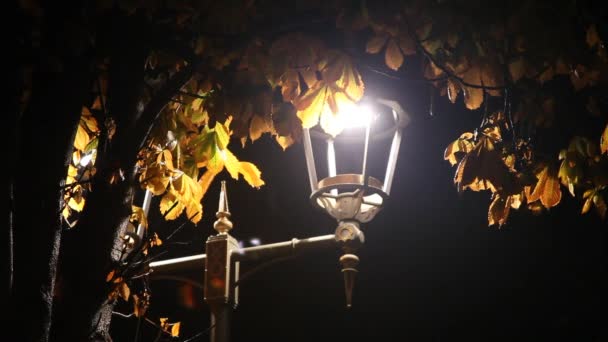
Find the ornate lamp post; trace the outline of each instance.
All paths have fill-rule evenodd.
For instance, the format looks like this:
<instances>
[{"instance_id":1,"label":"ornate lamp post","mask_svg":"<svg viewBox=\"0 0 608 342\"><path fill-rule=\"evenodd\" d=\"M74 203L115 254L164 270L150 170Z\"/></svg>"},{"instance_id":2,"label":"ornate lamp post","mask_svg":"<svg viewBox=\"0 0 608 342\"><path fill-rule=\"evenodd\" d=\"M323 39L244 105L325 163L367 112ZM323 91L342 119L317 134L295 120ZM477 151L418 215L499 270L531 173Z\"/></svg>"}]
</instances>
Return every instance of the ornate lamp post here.
<instances>
[{"instance_id":1,"label":"ornate lamp post","mask_svg":"<svg viewBox=\"0 0 608 342\"><path fill-rule=\"evenodd\" d=\"M383 206L389 195L396 164L403 129L409 122L409 117L397 102L377 98L373 103L369 103L371 111L367 115L361 112L346 116L346 126L357 121L362 124L360 128L346 129L340 135L332 136L315 129L304 129L304 149L312 193L310 197L313 205L336 219L338 223L333 234L244 248L240 248L237 242L228 232L234 227L231 221L225 182L222 182L219 205L214 228L219 233L207 239L205 254L149 263L155 274L205 266L205 300L210 305L212 316L211 342L229 341L231 312L238 304L240 261L260 261L284 256L312 249L321 249L338 246L344 253L339 259L344 277L347 308L352 305L352 292L359 259L354 253L364 243L364 235L361 229L361 224L369 222ZM377 168L370 167L376 158L386 159L386 166L382 168L383 178L374 175ZM349 170L346 164L358 154L353 150L357 145L361 146L359 162ZM326 168L326 176L319 180L316 173ZM382 147L377 145L386 145L388 152L386 156L381 156ZM345 159L336 153L336 149L345 149ZM322 160L315 160L315 155L325 155L325 166ZM346 161L345 166L337 161Z\"/></svg>"},{"instance_id":2,"label":"ornate lamp post","mask_svg":"<svg viewBox=\"0 0 608 342\"><path fill-rule=\"evenodd\" d=\"M310 198L313 205L326 212L339 222L335 232L335 238L344 252L340 260L344 277L347 308L352 305L352 292L359 259L354 253L364 241L364 235L359 224L371 221L384 204L390 192L402 135L402 130L409 122L409 117L397 102L378 98L372 103L366 103L355 109L359 111L350 114L346 119L344 130L339 135L333 136L318 130L304 129L304 149L312 194ZM379 150L390 138L390 143L383 181L371 175L368 159L376 159ZM326 177L319 181L317 177L317 164L321 163L315 159L312 138L316 138L326 145L325 153L327 168ZM336 154L337 144L342 144L347 155L360 154L359 164L353 165L350 159L350 165L339 166ZM358 151L354 150L357 145L362 148ZM340 174L337 170L348 170Z\"/></svg>"}]
</instances>

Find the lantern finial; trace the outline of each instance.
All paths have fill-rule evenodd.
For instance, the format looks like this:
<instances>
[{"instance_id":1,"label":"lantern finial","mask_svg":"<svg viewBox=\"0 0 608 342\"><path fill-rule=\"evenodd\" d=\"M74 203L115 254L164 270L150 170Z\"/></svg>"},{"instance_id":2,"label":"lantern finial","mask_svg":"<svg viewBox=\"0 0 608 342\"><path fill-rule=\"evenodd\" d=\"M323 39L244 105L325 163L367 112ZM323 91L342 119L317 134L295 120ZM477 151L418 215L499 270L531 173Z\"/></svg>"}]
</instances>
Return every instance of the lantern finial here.
<instances>
[{"instance_id":1,"label":"lantern finial","mask_svg":"<svg viewBox=\"0 0 608 342\"><path fill-rule=\"evenodd\" d=\"M220 195L219 198L218 211L216 214L217 219L214 223L214 228L218 233L223 234L228 234L226 233L234 227L230 219L231 214L229 210L227 193L226 188L226 181L222 180L221 183Z\"/></svg>"}]
</instances>

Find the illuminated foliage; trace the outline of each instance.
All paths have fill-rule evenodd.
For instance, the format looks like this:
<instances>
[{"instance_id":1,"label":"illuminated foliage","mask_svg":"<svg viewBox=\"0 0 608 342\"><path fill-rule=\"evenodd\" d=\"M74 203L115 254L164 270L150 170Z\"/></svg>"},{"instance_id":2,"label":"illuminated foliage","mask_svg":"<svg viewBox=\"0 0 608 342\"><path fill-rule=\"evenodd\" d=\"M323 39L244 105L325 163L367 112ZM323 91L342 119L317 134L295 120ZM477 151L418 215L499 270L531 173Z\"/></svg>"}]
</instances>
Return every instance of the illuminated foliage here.
<instances>
[{"instance_id":1,"label":"illuminated foliage","mask_svg":"<svg viewBox=\"0 0 608 342\"><path fill-rule=\"evenodd\" d=\"M64 55L73 56L91 72L91 81L72 115L81 115L78 124L71 125L73 139L63 152L72 158L65 167L58 211L71 231L78 231L93 193L102 193L113 197L114 227L103 227L124 241L125 254L145 255L149 248L162 244L153 227L149 227L144 210L133 206L132 189L145 189L156 197L153 207L167 220L186 219L195 224L204 216L202 200L218 174L225 170L234 180L242 178L255 189L265 184L260 170L266 166L240 160L234 142L245 148L267 135L285 150L302 139L302 129L318 125L330 135L340 134L343 111L372 93L366 71L396 79L430 84L439 98L479 115L480 125L455 134L455 141L446 147L443 157L456 169L453 180L457 191L491 192L487 223L500 226L505 225L512 210L528 210L535 213L554 209L568 194L580 200L582 215L594 211L605 221L608 189L608 137L606 88L608 68L605 25L585 2L504 1L499 4L474 1L296 1L297 6L261 1L107 1L88 2L86 8L74 8L67 26L49 38L45 36L44 23L64 22L45 10L45 5L36 1L19 1L20 13L33 27L19 30L20 60L19 111L26 111L35 88L32 82L34 72L60 77L73 68ZM124 269L129 262L114 256L107 262L114 270L107 287L114 298L133 298L136 316L146 312L149 294L130 290L129 279L143 274ZM136 244L134 232L139 225L145 228L140 251L127 251ZM110 248L111 242L93 248Z\"/></svg>"},{"instance_id":2,"label":"illuminated foliage","mask_svg":"<svg viewBox=\"0 0 608 342\"><path fill-rule=\"evenodd\" d=\"M543 4L526 2L508 5L499 11L465 4L457 10L452 4L405 3L388 1L382 5L371 3L337 4L336 28L357 35L365 42L361 50L372 55L382 53L386 67L396 72L408 65L408 59L421 67L420 73L454 104L461 100L467 109L488 111L493 98L500 99L502 118L491 127L483 123L478 134L466 133L446 149L445 156L453 166L458 163L454 180L459 190L502 192L527 187L531 188L528 202L540 201L545 209L559 204L561 192L550 157L540 161L535 156L534 134L518 135L518 131L554 127L559 99L551 93L552 84L567 79L576 94L589 90L586 110L600 116L605 112L592 91L605 83L607 66L605 46L594 22L583 23L584 34L576 35L565 25L546 25L547 21L567 23L571 18L566 10L549 8ZM216 174L225 168L235 180L241 175L255 188L264 184L255 165L239 161L227 147L231 137L239 140L243 146L269 133L285 149L301 138L301 129L319 125L328 133L334 135L341 133L340 112L363 98L365 87L359 70L364 62L355 54L331 46L325 39L306 30L266 35L254 35L239 44L228 45L235 33L246 32L249 24L264 16L268 9L260 5L255 15L244 14L255 4L231 4L230 16L239 15L240 25L219 24L212 29L226 35L222 38L201 32L191 42L193 61L172 51L153 50L147 58L146 69L153 75L162 76L182 70L189 64L202 62L191 79L164 109L139 163L141 186L161 198L161 211L166 219L175 219L184 211L193 222L198 222L202 214L201 200ZM573 186L584 186L581 155L572 150L560 159L559 180L574 195ZM99 127L86 108L74 142L75 149L82 154L92 150ZM176 6L175 28L182 30L195 27L201 22L188 2ZM85 200L80 184L67 192L65 215L82 210ZM605 155L608 150L607 127L600 138L599 151ZM100 91L91 108L98 110L108 98ZM482 14L485 20L471 22L470 17ZM154 5L144 8L152 15L158 8ZM143 98L153 98L154 89L147 91ZM540 163L547 164L548 170L539 172ZM212 8L222 12L226 7L218 5ZM137 9L130 5L123 8L129 12ZM506 196L494 196L493 204ZM74 177L68 175L68 182L74 182Z\"/></svg>"}]
</instances>

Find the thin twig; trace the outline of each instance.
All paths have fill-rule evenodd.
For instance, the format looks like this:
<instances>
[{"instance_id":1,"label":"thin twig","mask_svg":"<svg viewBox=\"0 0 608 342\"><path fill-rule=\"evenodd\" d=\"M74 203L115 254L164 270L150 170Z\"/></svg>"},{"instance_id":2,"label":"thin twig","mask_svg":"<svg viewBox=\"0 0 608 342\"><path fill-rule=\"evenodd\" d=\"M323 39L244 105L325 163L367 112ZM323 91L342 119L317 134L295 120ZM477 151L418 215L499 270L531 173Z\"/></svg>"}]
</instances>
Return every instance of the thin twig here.
<instances>
[{"instance_id":1,"label":"thin twig","mask_svg":"<svg viewBox=\"0 0 608 342\"><path fill-rule=\"evenodd\" d=\"M452 72L445 66L439 63L434 57L422 44L416 32L412 28L406 16L404 14L404 20L406 24L411 37L413 38L415 42L417 47L423 54L426 57L436 66L451 78L458 80L462 84L468 87L473 88L488 90L500 90L505 89L505 86L488 86L476 84L465 82L463 78L456 75Z\"/></svg>"},{"instance_id":2,"label":"thin twig","mask_svg":"<svg viewBox=\"0 0 608 342\"><path fill-rule=\"evenodd\" d=\"M137 279L147 276L151 274L151 271L148 271L142 274L135 275L131 277L131 280Z\"/></svg>"},{"instance_id":3,"label":"thin twig","mask_svg":"<svg viewBox=\"0 0 608 342\"><path fill-rule=\"evenodd\" d=\"M157 324L149 318L145 317L145 321L150 324L157 328L163 333L167 335L172 337L172 334L164 330L161 326Z\"/></svg>"},{"instance_id":4,"label":"thin twig","mask_svg":"<svg viewBox=\"0 0 608 342\"><path fill-rule=\"evenodd\" d=\"M171 207L164 212L166 213L163 213L163 218L165 218L169 213L169 212L175 208L179 202L180 201L175 201Z\"/></svg>"},{"instance_id":5,"label":"thin twig","mask_svg":"<svg viewBox=\"0 0 608 342\"><path fill-rule=\"evenodd\" d=\"M195 217L199 214L198 210L197 212L190 217L189 217L187 221L184 222L177 228L168 236L164 239L168 241L169 240L180 230L189 222L191 222L190 220Z\"/></svg>"},{"instance_id":6,"label":"thin twig","mask_svg":"<svg viewBox=\"0 0 608 342\"><path fill-rule=\"evenodd\" d=\"M13 291L14 273L14 236L13 238L14 230L14 214L15 210L14 187L14 180L11 175L9 186L9 201L10 199L9 208L9 236L9 293L9 297L11 296Z\"/></svg>"},{"instance_id":7,"label":"thin twig","mask_svg":"<svg viewBox=\"0 0 608 342\"><path fill-rule=\"evenodd\" d=\"M117 316L125 318L129 318L134 316L134 313L128 314L124 314L120 312L116 311L112 311L112 314Z\"/></svg>"},{"instance_id":8,"label":"thin twig","mask_svg":"<svg viewBox=\"0 0 608 342\"><path fill-rule=\"evenodd\" d=\"M192 93L180 90L178 93L179 94L191 97L202 99L207 99L211 96L210 95L211 92L207 93L209 94L201 95Z\"/></svg>"},{"instance_id":9,"label":"thin twig","mask_svg":"<svg viewBox=\"0 0 608 342\"><path fill-rule=\"evenodd\" d=\"M182 246L191 245L192 243L192 241L175 241L171 242L167 242L168 245L178 245Z\"/></svg>"},{"instance_id":10,"label":"thin twig","mask_svg":"<svg viewBox=\"0 0 608 342\"><path fill-rule=\"evenodd\" d=\"M215 323L211 325L206 329L198 333L183 341L184 342L190 342L199 337L207 333L213 328L215 327L216 323Z\"/></svg>"},{"instance_id":11,"label":"thin twig","mask_svg":"<svg viewBox=\"0 0 608 342\"><path fill-rule=\"evenodd\" d=\"M276 263L288 260L297 256L293 254L286 256L273 259L272 259L259 265L244 273L243 274L233 285L234 287L239 286L242 282L250 277L254 274L261 270L270 266Z\"/></svg>"},{"instance_id":12,"label":"thin twig","mask_svg":"<svg viewBox=\"0 0 608 342\"><path fill-rule=\"evenodd\" d=\"M181 104L181 105L185 105L186 103L182 101L172 98L169 98L168 101Z\"/></svg>"},{"instance_id":13,"label":"thin twig","mask_svg":"<svg viewBox=\"0 0 608 342\"><path fill-rule=\"evenodd\" d=\"M65 189L73 187L77 185L87 184L88 183L92 183L92 180L88 179L90 180L81 180L67 184L60 186L60 188Z\"/></svg>"},{"instance_id":14,"label":"thin twig","mask_svg":"<svg viewBox=\"0 0 608 342\"><path fill-rule=\"evenodd\" d=\"M396 76L391 75L382 71L376 69L366 64L363 64L366 68L373 72L389 78L397 80L401 80L401 78Z\"/></svg>"},{"instance_id":15,"label":"thin twig","mask_svg":"<svg viewBox=\"0 0 608 342\"><path fill-rule=\"evenodd\" d=\"M99 75L98 76L96 79L99 93L100 101L102 112L104 115L104 120L106 119L107 113L105 104L102 91L101 82Z\"/></svg>"},{"instance_id":16,"label":"thin twig","mask_svg":"<svg viewBox=\"0 0 608 342\"><path fill-rule=\"evenodd\" d=\"M482 120L479 127L482 128L486 123L488 119L488 95L486 91L484 89L483 91L483 95L484 111L483 115ZM483 86L483 82L482 80L482 84Z\"/></svg>"},{"instance_id":17,"label":"thin twig","mask_svg":"<svg viewBox=\"0 0 608 342\"><path fill-rule=\"evenodd\" d=\"M156 275L152 272L151 279L154 280L170 280L189 284L190 285L199 289L204 290L204 286L202 283L198 282L186 277L167 275Z\"/></svg>"},{"instance_id":18,"label":"thin twig","mask_svg":"<svg viewBox=\"0 0 608 342\"><path fill-rule=\"evenodd\" d=\"M139 335L141 323L142 317L138 317L134 339L134 342L137 342L139 338Z\"/></svg>"}]
</instances>

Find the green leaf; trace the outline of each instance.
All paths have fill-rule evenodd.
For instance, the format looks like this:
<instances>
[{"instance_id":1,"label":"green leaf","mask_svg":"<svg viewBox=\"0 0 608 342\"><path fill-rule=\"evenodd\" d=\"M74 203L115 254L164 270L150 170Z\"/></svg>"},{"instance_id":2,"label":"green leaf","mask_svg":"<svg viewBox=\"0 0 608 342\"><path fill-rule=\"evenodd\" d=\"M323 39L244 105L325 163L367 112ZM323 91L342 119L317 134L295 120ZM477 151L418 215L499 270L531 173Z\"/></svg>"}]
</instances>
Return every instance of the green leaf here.
<instances>
[{"instance_id":1,"label":"green leaf","mask_svg":"<svg viewBox=\"0 0 608 342\"><path fill-rule=\"evenodd\" d=\"M217 146L220 150L224 150L227 146L229 142L230 136L230 134L227 127L222 124L218 122L217 122L214 129L215 133L215 139Z\"/></svg>"}]
</instances>

